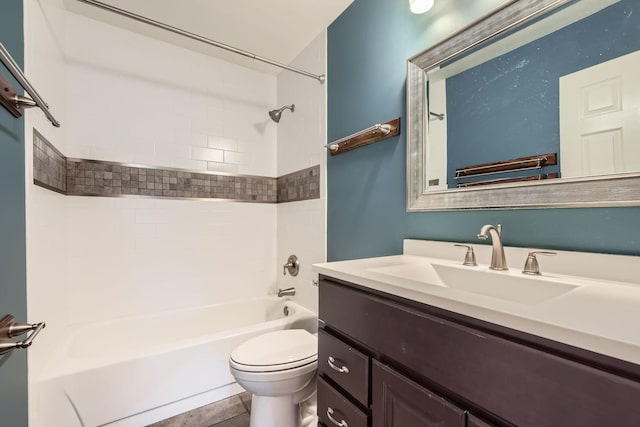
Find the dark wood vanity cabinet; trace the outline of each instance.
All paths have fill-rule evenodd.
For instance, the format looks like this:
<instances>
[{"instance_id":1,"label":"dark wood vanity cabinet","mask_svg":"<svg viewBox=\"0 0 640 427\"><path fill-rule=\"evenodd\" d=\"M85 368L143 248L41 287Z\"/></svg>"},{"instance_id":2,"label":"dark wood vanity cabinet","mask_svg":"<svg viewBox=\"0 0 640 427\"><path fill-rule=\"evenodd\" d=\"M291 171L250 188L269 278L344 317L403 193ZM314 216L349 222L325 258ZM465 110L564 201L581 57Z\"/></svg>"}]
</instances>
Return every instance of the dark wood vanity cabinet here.
<instances>
[{"instance_id":1,"label":"dark wood vanity cabinet","mask_svg":"<svg viewBox=\"0 0 640 427\"><path fill-rule=\"evenodd\" d=\"M321 276L320 305L318 414L320 421L328 427L337 425L381 427L462 426L477 427L504 426L543 427L550 426L640 427L640 366L505 328L335 279Z\"/></svg>"}]
</instances>

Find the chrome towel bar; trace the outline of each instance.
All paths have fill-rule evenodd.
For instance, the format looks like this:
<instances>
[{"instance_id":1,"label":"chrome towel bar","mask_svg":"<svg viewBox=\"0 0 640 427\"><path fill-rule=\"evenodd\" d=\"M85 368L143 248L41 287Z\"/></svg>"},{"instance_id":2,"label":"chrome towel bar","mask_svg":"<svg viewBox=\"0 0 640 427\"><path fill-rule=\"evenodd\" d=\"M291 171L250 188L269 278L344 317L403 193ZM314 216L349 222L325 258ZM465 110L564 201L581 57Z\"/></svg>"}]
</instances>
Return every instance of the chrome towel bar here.
<instances>
[{"instance_id":1,"label":"chrome towel bar","mask_svg":"<svg viewBox=\"0 0 640 427\"><path fill-rule=\"evenodd\" d=\"M495 170L484 172L483 171L491 169L486 166L470 167L462 169L456 171L455 179L466 178L470 176L478 176L495 174L516 171L521 171L537 169L541 169L547 159L543 157L539 158L501 163L499 165L510 169L500 170ZM531 164L531 162L535 162L535 166L528 166L520 167L520 165L524 165Z\"/></svg>"},{"instance_id":2,"label":"chrome towel bar","mask_svg":"<svg viewBox=\"0 0 640 427\"><path fill-rule=\"evenodd\" d=\"M332 156L341 153L392 137L400 134L400 117L383 123L379 123L345 137L339 139L325 145L324 147L327 148Z\"/></svg>"},{"instance_id":3,"label":"chrome towel bar","mask_svg":"<svg viewBox=\"0 0 640 427\"><path fill-rule=\"evenodd\" d=\"M6 354L18 348L29 348L35 338L46 325L44 322L36 323L32 324L15 322L15 317L11 315L7 315L0 320L0 355ZM10 339L28 332L33 331L25 340L16 342L11 341Z\"/></svg>"},{"instance_id":4,"label":"chrome towel bar","mask_svg":"<svg viewBox=\"0 0 640 427\"><path fill-rule=\"evenodd\" d=\"M359 136L375 131L380 131L384 135L389 134L391 130L391 126L387 124L375 124L375 125L337 140L325 145L324 147L332 151L337 151L340 144L346 141Z\"/></svg>"},{"instance_id":5,"label":"chrome towel bar","mask_svg":"<svg viewBox=\"0 0 640 427\"><path fill-rule=\"evenodd\" d=\"M484 175L499 174L507 172L531 170L532 169L540 169L547 166L557 165L557 153L548 153L546 154L537 154L532 156L515 158L511 159L488 163L472 165L460 168L456 168L455 173L455 179L462 179Z\"/></svg>"},{"instance_id":6,"label":"chrome towel bar","mask_svg":"<svg viewBox=\"0 0 640 427\"><path fill-rule=\"evenodd\" d=\"M50 112L48 104L44 101L28 80L18 65L4 46L0 42L0 60L16 80L24 89L32 99L27 98L16 94L11 101L16 109L36 106L40 108L53 126L60 127L60 123L56 120Z\"/></svg>"}]
</instances>

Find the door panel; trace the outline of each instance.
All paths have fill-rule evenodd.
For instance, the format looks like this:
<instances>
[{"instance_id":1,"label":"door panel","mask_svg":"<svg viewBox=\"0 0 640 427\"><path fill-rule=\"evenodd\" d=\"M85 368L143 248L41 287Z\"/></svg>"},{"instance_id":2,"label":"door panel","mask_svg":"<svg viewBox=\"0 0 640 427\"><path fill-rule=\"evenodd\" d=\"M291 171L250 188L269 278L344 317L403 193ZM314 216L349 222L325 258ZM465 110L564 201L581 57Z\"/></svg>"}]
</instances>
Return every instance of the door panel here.
<instances>
[{"instance_id":1,"label":"door panel","mask_svg":"<svg viewBox=\"0 0 640 427\"><path fill-rule=\"evenodd\" d=\"M15 119L5 109L0 107L0 318L6 314L12 314L20 321L27 321L26 309L25 224L24 123L23 119ZM27 404L27 353L23 350L18 350L0 357L0 425L10 427L26 427L28 415ZM9 0L2 2L0 13L0 40L19 65L23 66L23 0ZM0 73L9 80L16 90L20 88L0 62Z\"/></svg>"},{"instance_id":2,"label":"door panel","mask_svg":"<svg viewBox=\"0 0 640 427\"><path fill-rule=\"evenodd\" d=\"M562 177L590 176L640 171L640 78L637 72L640 67L640 52L634 52L623 56L560 78L560 123L561 171Z\"/></svg>"},{"instance_id":3,"label":"door panel","mask_svg":"<svg viewBox=\"0 0 640 427\"><path fill-rule=\"evenodd\" d=\"M434 144L428 144L425 154L426 174L426 188L430 191L446 190L448 188L447 177L447 120L437 118L439 116L429 115L427 122L428 136L434 141L442 141L442 143ZM434 113L446 118L446 79L442 78L438 79L430 80L429 85L428 104L430 113Z\"/></svg>"},{"instance_id":4,"label":"door panel","mask_svg":"<svg viewBox=\"0 0 640 427\"><path fill-rule=\"evenodd\" d=\"M464 427L466 423L466 415L465 411L396 372L374 360L373 365L373 427Z\"/></svg>"}]
</instances>

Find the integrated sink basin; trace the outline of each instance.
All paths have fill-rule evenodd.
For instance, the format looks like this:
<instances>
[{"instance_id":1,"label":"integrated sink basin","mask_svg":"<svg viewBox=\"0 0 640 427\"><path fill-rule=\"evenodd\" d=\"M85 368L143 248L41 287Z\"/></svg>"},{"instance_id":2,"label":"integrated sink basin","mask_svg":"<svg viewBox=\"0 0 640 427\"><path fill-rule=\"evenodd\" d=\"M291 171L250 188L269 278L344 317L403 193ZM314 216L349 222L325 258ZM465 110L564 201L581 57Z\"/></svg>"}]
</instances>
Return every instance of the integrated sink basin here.
<instances>
[{"instance_id":1,"label":"integrated sink basin","mask_svg":"<svg viewBox=\"0 0 640 427\"><path fill-rule=\"evenodd\" d=\"M565 282L558 279L553 279L540 276L527 276L518 271L494 271L481 267L469 267L440 264L432 264L433 268L445 286L454 289L483 295L510 301L527 304L534 304L568 293L580 285Z\"/></svg>"},{"instance_id":2,"label":"integrated sink basin","mask_svg":"<svg viewBox=\"0 0 640 427\"><path fill-rule=\"evenodd\" d=\"M398 264L370 269L370 271L381 274L403 279L413 282L418 282L417 285L424 285L424 284L444 287L433 268L431 268L431 264L427 262L421 263L414 263Z\"/></svg>"},{"instance_id":3,"label":"integrated sink basin","mask_svg":"<svg viewBox=\"0 0 640 427\"><path fill-rule=\"evenodd\" d=\"M517 270L503 271L497 271L491 270L486 266L471 267L453 264L445 264L426 262L401 264L369 269L373 272L400 279L399 285L428 292L429 286L433 286L471 293L523 304L536 304L568 293L580 286L579 284L571 283L560 278L552 277L526 275Z\"/></svg>"}]
</instances>

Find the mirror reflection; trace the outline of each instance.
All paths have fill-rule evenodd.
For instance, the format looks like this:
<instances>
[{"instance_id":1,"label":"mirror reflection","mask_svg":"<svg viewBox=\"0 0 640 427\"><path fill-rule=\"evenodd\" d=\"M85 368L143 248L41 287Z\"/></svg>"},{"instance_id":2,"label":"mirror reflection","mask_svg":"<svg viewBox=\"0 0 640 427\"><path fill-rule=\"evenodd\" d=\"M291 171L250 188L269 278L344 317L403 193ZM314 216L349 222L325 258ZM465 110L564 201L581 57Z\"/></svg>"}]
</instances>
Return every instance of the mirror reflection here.
<instances>
[{"instance_id":1,"label":"mirror reflection","mask_svg":"<svg viewBox=\"0 0 640 427\"><path fill-rule=\"evenodd\" d=\"M640 16L636 0L581 0L554 12L552 16L534 23L483 48L427 71L426 145L424 149L424 190L429 191L536 180L607 175L640 171Z\"/></svg>"}]
</instances>

